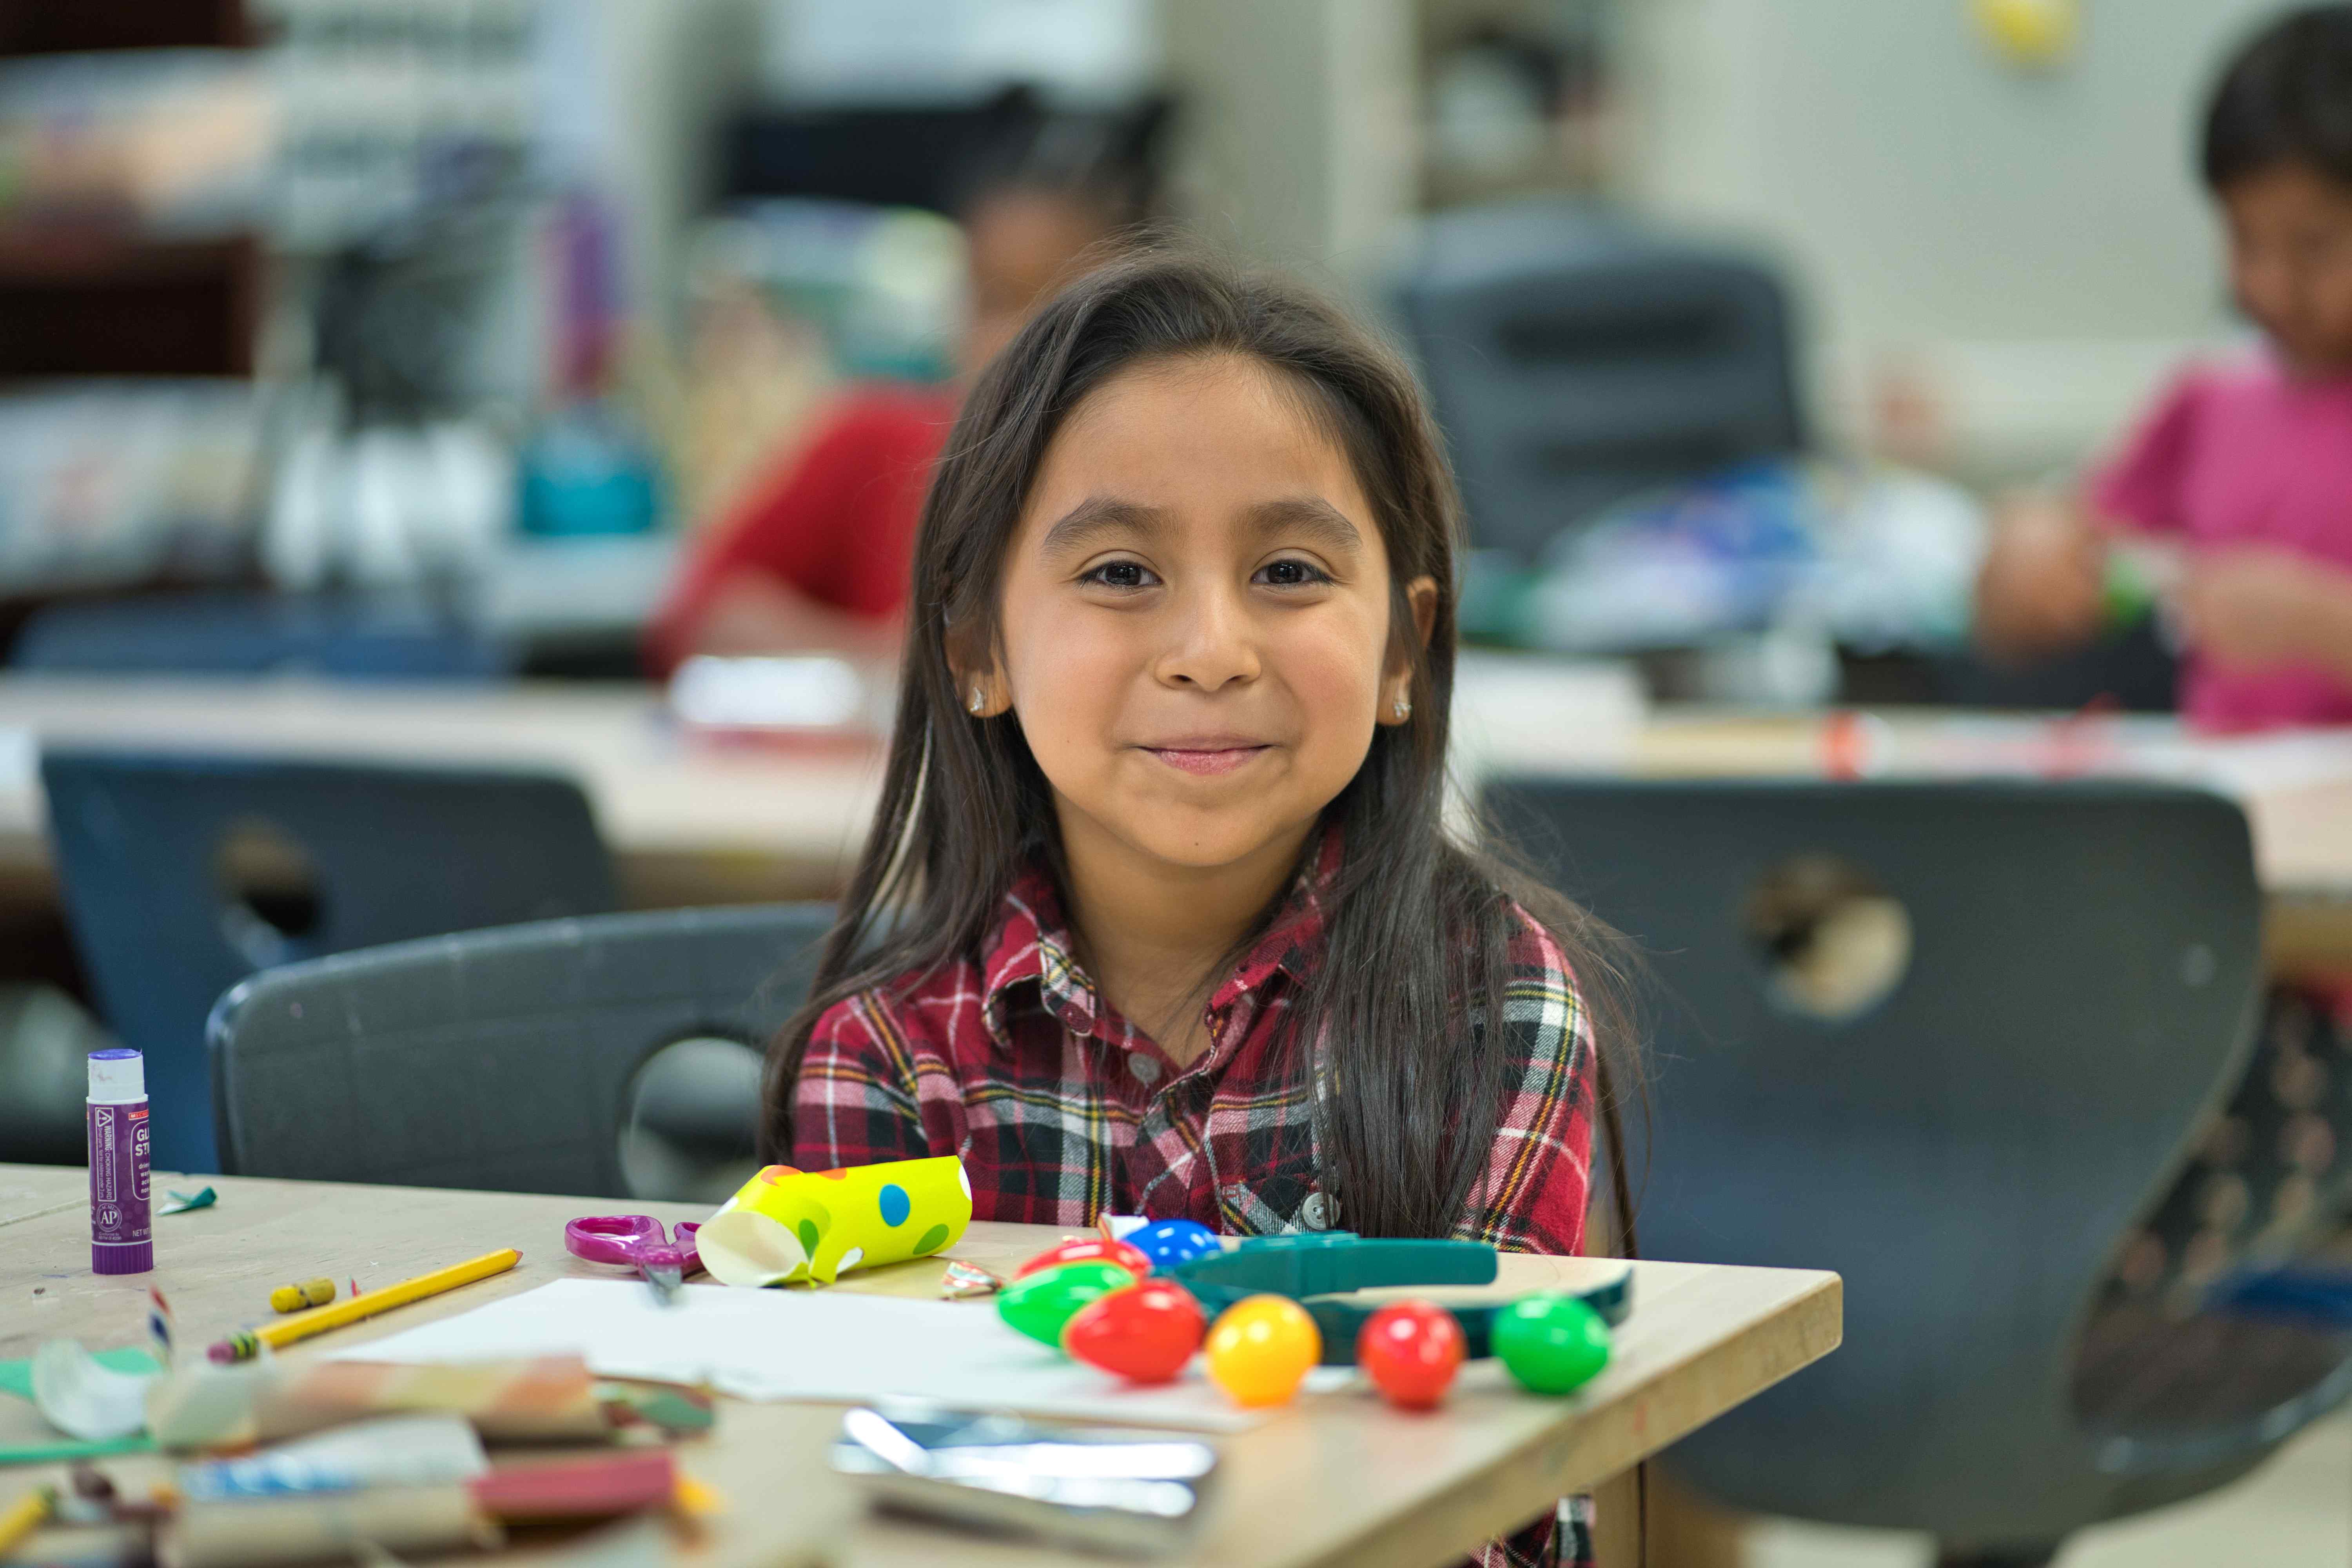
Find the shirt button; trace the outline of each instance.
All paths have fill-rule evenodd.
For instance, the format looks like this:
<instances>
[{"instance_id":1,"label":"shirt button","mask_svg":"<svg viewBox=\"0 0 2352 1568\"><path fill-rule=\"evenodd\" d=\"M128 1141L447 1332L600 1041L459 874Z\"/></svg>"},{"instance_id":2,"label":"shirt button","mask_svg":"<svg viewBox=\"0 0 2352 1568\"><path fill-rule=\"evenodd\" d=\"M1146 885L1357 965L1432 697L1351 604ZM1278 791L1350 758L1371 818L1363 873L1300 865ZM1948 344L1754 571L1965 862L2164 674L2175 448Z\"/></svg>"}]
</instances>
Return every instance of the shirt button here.
<instances>
[{"instance_id":1,"label":"shirt button","mask_svg":"<svg viewBox=\"0 0 2352 1568\"><path fill-rule=\"evenodd\" d=\"M1131 1054L1129 1059L1131 1072L1138 1081L1148 1086L1155 1082L1160 1075L1160 1066L1153 1058L1139 1054Z\"/></svg>"},{"instance_id":2,"label":"shirt button","mask_svg":"<svg viewBox=\"0 0 2352 1568\"><path fill-rule=\"evenodd\" d=\"M1319 1232L1328 1229L1329 1223L1329 1205L1325 1194L1318 1191L1308 1194L1302 1204L1298 1215L1299 1223L1307 1230Z\"/></svg>"}]
</instances>

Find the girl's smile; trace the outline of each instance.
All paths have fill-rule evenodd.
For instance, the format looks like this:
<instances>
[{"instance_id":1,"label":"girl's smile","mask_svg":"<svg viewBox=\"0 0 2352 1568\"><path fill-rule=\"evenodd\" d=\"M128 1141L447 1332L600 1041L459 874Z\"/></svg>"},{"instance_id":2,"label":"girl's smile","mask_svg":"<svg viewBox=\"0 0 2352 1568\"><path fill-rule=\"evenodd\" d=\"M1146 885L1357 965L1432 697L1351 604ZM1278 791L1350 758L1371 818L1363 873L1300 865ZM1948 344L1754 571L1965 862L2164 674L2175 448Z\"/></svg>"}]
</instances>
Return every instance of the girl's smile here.
<instances>
[{"instance_id":1,"label":"girl's smile","mask_svg":"<svg viewBox=\"0 0 2352 1568\"><path fill-rule=\"evenodd\" d=\"M1238 739L1221 737L1190 737L1140 747L1163 763L1190 773L1205 776L1233 773L1273 750L1271 746Z\"/></svg>"}]
</instances>

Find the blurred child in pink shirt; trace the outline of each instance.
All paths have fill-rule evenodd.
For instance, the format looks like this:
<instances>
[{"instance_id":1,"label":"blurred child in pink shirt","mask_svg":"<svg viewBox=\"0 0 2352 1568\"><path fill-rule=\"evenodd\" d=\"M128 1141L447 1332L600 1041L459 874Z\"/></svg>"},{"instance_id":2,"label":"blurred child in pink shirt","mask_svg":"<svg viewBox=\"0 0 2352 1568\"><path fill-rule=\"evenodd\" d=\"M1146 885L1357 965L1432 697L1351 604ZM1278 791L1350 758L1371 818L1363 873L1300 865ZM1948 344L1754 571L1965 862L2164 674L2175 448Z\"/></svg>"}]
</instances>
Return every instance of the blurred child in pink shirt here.
<instances>
[{"instance_id":1,"label":"blurred child in pink shirt","mask_svg":"<svg viewBox=\"0 0 2352 1568\"><path fill-rule=\"evenodd\" d=\"M2352 724L2352 4L2289 12L2255 37L2227 67L2206 113L2201 174L2225 217L2231 284L2265 341L2255 353L2180 374L2071 504L2045 500L2014 507L1997 533L1978 584L1978 637L1989 655L2021 660L2063 651L2095 637L2105 617L2110 569L2136 567L2160 584L2187 646L2179 699L2188 719L2201 730L2242 731L2294 724ZM2239 1265L2349 1249L2352 1154L2352 991L2274 984L2242 1080L2204 1129L2172 1186L2119 1242L2115 1268L2082 1333L2074 1376L2076 1416L2091 1427L2130 1426L2151 1408L2228 1408L2251 1387L2273 1405L2298 1376L2309 1384L2341 1363L2334 1348L2303 1369L2273 1326L2197 1315L2207 1289Z\"/></svg>"},{"instance_id":2,"label":"blurred child in pink shirt","mask_svg":"<svg viewBox=\"0 0 2352 1568\"><path fill-rule=\"evenodd\" d=\"M2289 14L2253 39L2227 68L2206 113L2200 173L2225 217L2231 288L2266 342L2242 359L2192 367L2178 377L2073 504L2045 500L2011 508L1997 532L1978 584L1978 640L1990 655L2013 663L2063 652L2094 637L2105 616L2111 543L2123 535L2153 552L2187 647L2180 706L2199 728L2237 731L2288 724L2352 724L2352 5L2326 5Z\"/></svg>"}]
</instances>

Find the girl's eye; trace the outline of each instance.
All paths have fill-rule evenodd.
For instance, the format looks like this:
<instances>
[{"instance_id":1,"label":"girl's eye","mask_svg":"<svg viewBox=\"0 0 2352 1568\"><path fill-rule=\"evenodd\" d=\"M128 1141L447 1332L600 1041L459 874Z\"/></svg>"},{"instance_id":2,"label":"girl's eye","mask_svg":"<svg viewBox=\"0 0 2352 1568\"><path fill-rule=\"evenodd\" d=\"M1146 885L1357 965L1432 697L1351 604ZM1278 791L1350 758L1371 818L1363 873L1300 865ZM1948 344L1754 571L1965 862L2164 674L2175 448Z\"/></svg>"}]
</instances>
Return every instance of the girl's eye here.
<instances>
[{"instance_id":1,"label":"girl's eye","mask_svg":"<svg viewBox=\"0 0 2352 1568\"><path fill-rule=\"evenodd\" d=\"M1153 586L1158 580L1148 568L1134 561L1111 561L1096 567L1084 574L1080 581L1118 589L1132 590Z\"/></svg>"},{"instance_id":2,"label":"girl's eye","mask_svg":"<svg viewBox=\"0 0 2352 1568\"><path fill-rule=\"evenodd\" d=\"M1275 587L1297 587L1327 583L1330 580L1327 574L1308 562L1294 558L1286 558L1270 563L1258 571L1256 579Z\"/></svg>"}]
</instances>

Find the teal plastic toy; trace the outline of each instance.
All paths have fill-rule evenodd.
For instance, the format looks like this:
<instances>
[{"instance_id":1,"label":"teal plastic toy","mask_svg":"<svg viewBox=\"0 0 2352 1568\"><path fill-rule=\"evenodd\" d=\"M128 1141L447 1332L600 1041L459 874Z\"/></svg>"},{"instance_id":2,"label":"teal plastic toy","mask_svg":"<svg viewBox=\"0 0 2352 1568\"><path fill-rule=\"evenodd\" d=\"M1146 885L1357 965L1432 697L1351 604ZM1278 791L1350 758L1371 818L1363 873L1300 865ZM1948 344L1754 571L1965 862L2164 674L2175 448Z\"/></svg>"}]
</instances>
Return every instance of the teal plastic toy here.
<instances>
[{"instance_id":1,"label":"teal plastic toy","mask_svg":"<svg viewBox=\"0 0 2352 1568\"><path fill-rule=\"evenodd\" d=\"M1212 1321L1228 1307L1251 1295L1272 1293L1297 1299L1314 1320L1322 1337L1324 1365L1354 1365L1358 1339L1366 1321L1381 1303L1345 1300L1348 1292L1385 1286L1490 1286L1497 1277L1496 1253L1490 1245L1466 1241L1368 1238L1341 1231L1244 1238L1230 1249L1160 1269L1158 1277L1175 1279L1196 1297ZM1467 1358L1494 1355L1493 1331L1498 1316L1516 1303L1446 1306L1463 1330ZM1605 1324L1621 1322L1631 1310L1631 1269L1615 1279L1573 1297Z\"/></svg>"}]
</instances>

